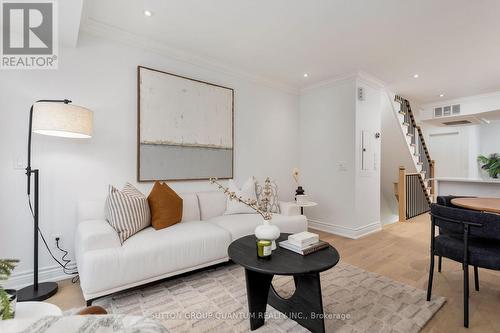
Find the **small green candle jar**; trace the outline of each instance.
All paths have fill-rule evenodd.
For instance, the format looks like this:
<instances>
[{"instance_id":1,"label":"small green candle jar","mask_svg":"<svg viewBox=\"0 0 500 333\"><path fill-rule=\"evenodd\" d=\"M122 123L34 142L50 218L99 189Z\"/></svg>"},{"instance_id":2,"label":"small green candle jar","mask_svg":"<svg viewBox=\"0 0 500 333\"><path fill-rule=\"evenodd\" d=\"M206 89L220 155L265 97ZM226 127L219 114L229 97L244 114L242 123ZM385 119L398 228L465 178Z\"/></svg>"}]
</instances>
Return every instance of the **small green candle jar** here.
<instances>
[{"instance_id":1,"label":"small green candle jar","mask_svg":"<svg viewBox=\"0 0 500 333\"><path fill-rule=\"evenodd\" d=\"M259 258L266 258L266 259L271 257L272 249L272 242L268 240L258 240L257 243L257 254Z\"/></svg>"}]
</instances>

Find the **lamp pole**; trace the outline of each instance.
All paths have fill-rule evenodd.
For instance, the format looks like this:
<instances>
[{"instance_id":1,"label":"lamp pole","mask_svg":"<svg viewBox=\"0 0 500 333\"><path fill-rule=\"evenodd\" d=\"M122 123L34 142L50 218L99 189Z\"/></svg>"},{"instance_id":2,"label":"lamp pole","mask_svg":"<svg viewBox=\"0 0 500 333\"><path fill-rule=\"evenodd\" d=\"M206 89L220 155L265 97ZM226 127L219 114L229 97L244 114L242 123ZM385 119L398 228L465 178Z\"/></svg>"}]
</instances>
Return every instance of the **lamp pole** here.
<instances>
[{"instance_id":1,"label":"lamp pole","mask_svg":"<svg viewBox=\"0 0 500 333\"><path fill-rule=\"evenodd\" d=\"M28 286L19 290L17 293L17 298L19 302L26 301L41 301L50 297L56 293L58 288L57 283L53 282L49 282L39 283L38 278L38 265L39 211L39 169L31 169L31 147L32 135L33 113L34 104L30 107L29 120L28 147L27 168L26 166L27 183L27 192L29 199L31 194L31 175L34 174L34 200L33 207L31 207L31 198L30 201L30 208L32 208L34 227L33 233L34 241L34 270L33 285ZM72 102L67 99L62 100L39 100L34 103L42 102L61 103L68 104Z\"/></svg>"}]
</instances>

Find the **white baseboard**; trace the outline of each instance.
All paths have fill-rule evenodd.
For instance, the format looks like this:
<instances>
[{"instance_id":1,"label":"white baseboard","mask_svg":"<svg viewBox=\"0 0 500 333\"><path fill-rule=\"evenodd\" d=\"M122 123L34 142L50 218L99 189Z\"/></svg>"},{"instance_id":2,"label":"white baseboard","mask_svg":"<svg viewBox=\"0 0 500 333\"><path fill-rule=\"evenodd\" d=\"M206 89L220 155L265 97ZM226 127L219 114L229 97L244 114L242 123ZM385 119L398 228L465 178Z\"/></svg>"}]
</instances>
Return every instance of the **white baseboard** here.
<instances>
[{"instance_id":1,"label":"white baseboard","mask_svg":"<svg viewBox=\"0 0 500 333\"><path fill-rule=\"evenodd\" d=\"M395 215L391 217L388 221L384 222L381 223L385 226L386 225L388 225L393 224L399 222L399 216L397 215Z\"/></svg>"},{"instance_id":2,"label":"white baseboard","mask_svg":"<svg viewBox=\"0 0 500 333\"><path fill-rule=\"evenodd\" d=\"M55 282L70 278L73 276L65 274L60 266L56 265L47 267L39 268L39 282ZM33 284L33 270L27 270L29 271L18 272L14 272L8 280L4 284L5 288L19 289L29 285ZM77 265L68 265L68 270L74 271Z\"/></svg>"},{"instance_id":3,"label":"white baseboard","mask_svg":"<svg viewBox=\"0 0 500 333\"><path fill-rule=\"evenodd\" d=\"M376 221L361 227L355 228L332 224L328 224L324 222L309 219L309 228L315 229L326 232L345 237L353 239L356 239L381 230L382 228L380 221Z\"/></svg>"}]
</instances>

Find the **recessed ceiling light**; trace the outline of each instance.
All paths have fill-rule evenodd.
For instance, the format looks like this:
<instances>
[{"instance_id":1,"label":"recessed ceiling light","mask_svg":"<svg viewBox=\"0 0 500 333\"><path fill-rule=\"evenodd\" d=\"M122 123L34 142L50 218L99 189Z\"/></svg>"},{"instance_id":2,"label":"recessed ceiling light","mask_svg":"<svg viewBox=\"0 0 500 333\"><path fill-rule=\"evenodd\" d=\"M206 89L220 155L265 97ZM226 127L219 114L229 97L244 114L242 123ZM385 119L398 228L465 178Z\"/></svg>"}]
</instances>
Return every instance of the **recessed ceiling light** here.
<instances>
[{"instance_id":1,"label":"recessed ceiling light","mask_svg":"<svg viewBox=\"0 0 500 333\"><path fill-rule=\"evenodd\" d=\"M415 78L419 78L419 74L415 74L414 73L413 78L417 79Z\"/></svg>"},{"instance_id":2,"label":"recessed ceiling light","mask_svg":"<svg viewBox=\"0 0 500 333\"><path fill-rule=\"evenodd\" d=\"M439 97L444 97L445 95L444 94L440 94Z\"/></svg>"},{"instance_id":3,"label":"recessed ceiling light","mask_svg":"<svg viewBox=\"0 0 500 333\"><path fill-rule=\"evenodd\" d=\"M144 13L145 16L150 17L152 16L152 12L148 10L145 10Z\"/></svg>"},{"instance_id":4,"label":"recessed ceiling light","mask_svg":"<svg viewBox=\"0 0 500 333\"><path fill-rule=\"evenodd\" d=\"M310 75L308 73L304 73L303 76L305 78L306 78Z\"/></svg>"}]
</instances>

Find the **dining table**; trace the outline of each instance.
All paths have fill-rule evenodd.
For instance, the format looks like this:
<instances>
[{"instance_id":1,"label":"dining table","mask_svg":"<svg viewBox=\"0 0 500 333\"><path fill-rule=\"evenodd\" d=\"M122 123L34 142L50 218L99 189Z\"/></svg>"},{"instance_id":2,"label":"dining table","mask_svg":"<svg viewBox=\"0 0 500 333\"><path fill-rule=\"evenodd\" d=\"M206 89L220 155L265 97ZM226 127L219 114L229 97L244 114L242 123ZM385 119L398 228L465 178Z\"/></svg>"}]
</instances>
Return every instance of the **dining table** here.
<instances>
[{"instance_id":1,"label":"dining table","mask_svg":"<svg viewBox=\"0 0 500 333\"><path fill-rule=\"evenodd\" d=\"M486 197L471 197L467 198L455 198L451 200L451 203L456 206L473 210L493 213L500 214L500 198Z\"/></svg>"}]
</instances>

